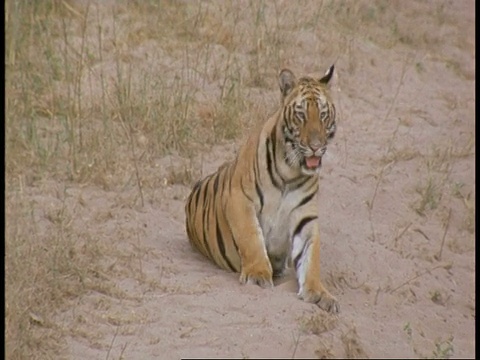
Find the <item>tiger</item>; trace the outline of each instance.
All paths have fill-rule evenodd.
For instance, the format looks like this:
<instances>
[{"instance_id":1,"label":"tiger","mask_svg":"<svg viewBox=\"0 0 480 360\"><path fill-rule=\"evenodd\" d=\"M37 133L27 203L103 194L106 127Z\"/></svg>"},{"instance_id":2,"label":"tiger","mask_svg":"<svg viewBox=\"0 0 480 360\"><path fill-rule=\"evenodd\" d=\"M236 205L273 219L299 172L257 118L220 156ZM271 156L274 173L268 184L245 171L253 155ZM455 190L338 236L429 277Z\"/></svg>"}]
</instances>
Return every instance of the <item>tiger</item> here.
<instances>
[{"instance_id":1,"label":"tiger","mask_svg":"<svg viewBox=\"0 0 480 360\"><path fill-rule=\"evenodd\" d=\"M197 182L193 187L185 203L186 230L190 244L205 256L222 268L240 274L239 283L257 284L264 288L273 287L273 279L283 275L288 266L294 266L298 288L298 297L330 313L339 313L339 302L322 284L320 274L320 246L318 205L319 173L328 143L336 133L336 111L331 97L329 84L335 71L333 64L320 79L304 75L298 81L293 72L286 68L281 70L278 76L281 102L279 109L255 130L240 147L233 161L225 163L214 173Z\"/></svg>"}]
</instances>

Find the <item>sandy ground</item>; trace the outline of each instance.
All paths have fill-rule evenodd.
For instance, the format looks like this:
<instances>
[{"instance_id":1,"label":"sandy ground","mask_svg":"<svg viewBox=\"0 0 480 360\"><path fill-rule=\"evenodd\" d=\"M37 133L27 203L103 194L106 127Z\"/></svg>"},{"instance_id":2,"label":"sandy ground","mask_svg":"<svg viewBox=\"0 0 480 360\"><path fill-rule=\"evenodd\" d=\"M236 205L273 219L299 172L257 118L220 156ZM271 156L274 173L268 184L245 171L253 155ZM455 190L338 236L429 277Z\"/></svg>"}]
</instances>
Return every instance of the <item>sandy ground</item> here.
<instances>
[{"instance_id":1,"label":"sandy ground","mask_svg":"<svg viewBox=\"0 0 480 360\"><path fill-rule=\"evenodd\" d=\"M474 1L446 1L444 10L445 21L441 26L431 21L432 2L389 2L415 32L425 34L424 45L433 40L435 49L406 42L393 46L381 46L365 37L353 37L344 51L322 54L322 43L326 38L320 27L311 32L299 29L293 36L296 46L287 50L285 66L291 67L297 74L322 74L334 61L337 69L333 90L338 112L338 134L329 148L322 167L319 208L322 244L321 263L323 281L340 302L339 316L328 315L315 306L297 299L294 276L290 273L271 290L239 285L238 275L219 269L190 248L184 228L184 201L190 190L189 186L172 183L167 176L172 169L200 163L202 176L213 171L226 160L231 160L243 138L213 147L210 151L189 159L174 155L156 159L150 170L162 184L152 191L145 191L145 206L131 205L139 196L134 183L121 189L110 190L92 186L70 186L66 192L69 206L74 207L78 216L74 223L93 238L111 238L124 257L111 260L109 277L126 296L115 297L95 290L76 300L71 309L58 315L58 321L76 329L67 340L67 357L78 359L173 359L193 357L242 358L267 357L298 358L372 357L397 358L435 357L475 357L475 240L474 231L475 172L475 86ZM264 118L275 110L279 95L274 75L279 69L268 69L267 88L252 90L251 96L263 110L259 112ZM35 197L47 210L60 186L47 182ZM215 84L213 80L194 83L206 99ZM141 52L156 44L151 40L135 50ZM139 56L132 59L141 69L145 57ZM172 70L176 61L166 59Z\"/></svg>"}]
</instances>

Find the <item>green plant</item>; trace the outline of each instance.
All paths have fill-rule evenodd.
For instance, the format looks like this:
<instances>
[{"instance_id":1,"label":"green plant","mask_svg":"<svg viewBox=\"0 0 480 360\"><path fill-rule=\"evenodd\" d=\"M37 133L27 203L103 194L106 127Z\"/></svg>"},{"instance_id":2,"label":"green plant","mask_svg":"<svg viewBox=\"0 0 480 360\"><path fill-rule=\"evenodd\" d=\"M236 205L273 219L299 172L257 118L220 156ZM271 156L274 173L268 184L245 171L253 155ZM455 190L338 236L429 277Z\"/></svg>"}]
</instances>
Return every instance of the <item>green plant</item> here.
<instances>
[{"instance_id":1,"label":"green plant","mask_svg":"<svg viewBox=\"0 0 480 360\"><path fill-rule=\"evenodd\" d=\"M435 342L435 348L433 351L433 358L438 359L448 359L454 355L454 348L452 343L453 341L453 335L446 340L438 339Z\"/></svg>"},{"instance_id":2,"label":"green plant","mask_svg":"<svg viewBox=\"0 0 480 360\"><path fill-rule=\"evenodd\" d=\"M424 216L427 210L432 210L436 209L441 199L442 195L439 186L432 177L429 177L425 183L417 187L416 191L420 195L420 199L415 207L415 211L420 215Z\"/></svg>"}]
</instances>

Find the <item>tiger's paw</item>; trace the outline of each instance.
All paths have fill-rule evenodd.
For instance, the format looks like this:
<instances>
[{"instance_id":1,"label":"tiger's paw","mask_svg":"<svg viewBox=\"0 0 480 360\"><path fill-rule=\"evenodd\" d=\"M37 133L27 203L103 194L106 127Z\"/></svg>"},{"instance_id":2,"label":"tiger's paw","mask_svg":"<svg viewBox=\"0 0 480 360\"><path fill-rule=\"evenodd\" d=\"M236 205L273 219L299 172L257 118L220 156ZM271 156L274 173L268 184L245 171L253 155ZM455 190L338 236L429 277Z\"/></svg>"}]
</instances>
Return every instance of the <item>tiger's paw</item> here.
<instances>
[{"instance_id":1,"label":"tiger's paw","mask_svg":"<svg viewBox=\"0 0 480 360\"><path fill-rule=\"evenodd\" d=\"M242 271L239 279L240 283L245 284L253 284L258 285L263 288L272 288L273 286L272 272L269 268L262 270L256 270L252 269L249 271L242 269Z\"/></svg>"},{"instance_id":2,"label":"tiger's paw","mask_svg":"<svg viewBox=\"0 0 480 360\"><path fill-rule=\"evenodd\" d=\"M328 292L327 290L323 289L317 289L315 290L304 290L298 294L300 298L307 302L316 304L319 307L329 313L335 314L339 313L340 307L339 309L339 304L335 297Z\"/></svg>"}]
</instances>

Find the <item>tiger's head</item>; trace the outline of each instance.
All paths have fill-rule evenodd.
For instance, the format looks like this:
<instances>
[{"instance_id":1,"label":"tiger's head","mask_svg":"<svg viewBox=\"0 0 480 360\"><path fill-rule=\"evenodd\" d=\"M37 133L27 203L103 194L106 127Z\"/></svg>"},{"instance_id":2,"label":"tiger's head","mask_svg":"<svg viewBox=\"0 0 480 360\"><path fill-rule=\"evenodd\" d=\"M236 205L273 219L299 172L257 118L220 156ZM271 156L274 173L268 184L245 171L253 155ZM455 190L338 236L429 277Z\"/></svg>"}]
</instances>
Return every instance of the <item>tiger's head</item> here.
<instances>
[{"instance_id":1,"label":"tiger's head","mask_svg":"<svg viewBox=\"0 0 480 360\"><path fill-rule=\"evenodd\" d=\"M309 77L302 77L297 81L292 71L284 68L279 75L279 84L282 95L283 107L282 115L283 119L282 130L286 146L285 157L287 164L293 167L300 167L301 172L306 175L313 175L320 169L322 162L322 157L326 152L328 140L332 139L336 131L335 108L329 94L328 86L334 71L333 64L321 79L316 79Z\"/></svg>"}]
</instances>

